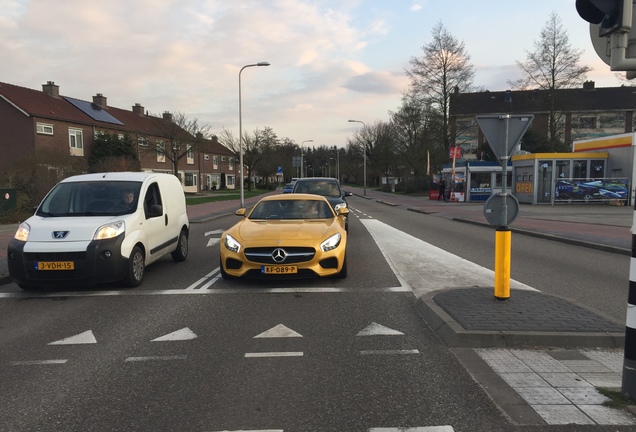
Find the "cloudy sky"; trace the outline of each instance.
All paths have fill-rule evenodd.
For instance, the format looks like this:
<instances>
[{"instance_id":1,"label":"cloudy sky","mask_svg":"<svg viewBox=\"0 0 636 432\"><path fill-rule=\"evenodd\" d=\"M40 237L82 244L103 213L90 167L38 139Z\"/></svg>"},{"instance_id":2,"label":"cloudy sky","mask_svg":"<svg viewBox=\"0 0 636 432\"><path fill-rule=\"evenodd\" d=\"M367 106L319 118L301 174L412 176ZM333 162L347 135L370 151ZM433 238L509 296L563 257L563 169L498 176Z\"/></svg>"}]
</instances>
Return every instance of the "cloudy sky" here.
<instances>
[{"instance_id":1,"label":"cloudy sky","mask_svg":"<svg viewBox=\"0 0 636 432\"><path fill-rule=\"evenodd\" d=\"M238 134L238 73L243 66L263 61L271 63L270 67L253 67L242 70L241 81L243 130L271 127L280 138L287 137L298 143L313 139L313 145L343 146L361 124L346 122L352 118L368 124L388 120L388 112L396 110L409 83L404 71L412 57L422 55L422 47L431 41L431 30L439 21L458 39L464 42L476 71L474 84L493 91L509 89L507 82L520 76L515 61L524 61L553 10L560 16L573 47L584 50L581 61L595 70L587 76L602 88L622 84L594 52L589 35L589 26L577 14L574 0L536 0L532 2L513 0L302 0L0 0L0 81L39 90L46 81L55 81L62 95L90 101L95 94L102 93L110 106L127 109L140 102L150 113L181 112L210 127L213 134L227 128Z\"/></svg>"}]
</instances>

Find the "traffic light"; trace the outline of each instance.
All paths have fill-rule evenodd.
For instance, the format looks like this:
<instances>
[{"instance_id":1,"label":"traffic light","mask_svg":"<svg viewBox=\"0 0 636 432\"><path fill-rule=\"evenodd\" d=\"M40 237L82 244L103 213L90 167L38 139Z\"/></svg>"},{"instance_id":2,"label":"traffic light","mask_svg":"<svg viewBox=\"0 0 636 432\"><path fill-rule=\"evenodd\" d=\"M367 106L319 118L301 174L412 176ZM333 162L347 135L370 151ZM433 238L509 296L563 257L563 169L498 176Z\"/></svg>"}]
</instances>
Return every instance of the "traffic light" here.
<instances>
[{"instance_id":1,"label":"traffic light","mask_svg":"<svg viewBox=\"0 0 636 432\"><path fill-rule=\"evenodd\" d=\"M633 0L576 0L576 9L580 16L586 21L590 23L599 25L599 36L607 36L618 31L630 31L632 23L632 14Z\"/></svg>"}]
</instances>

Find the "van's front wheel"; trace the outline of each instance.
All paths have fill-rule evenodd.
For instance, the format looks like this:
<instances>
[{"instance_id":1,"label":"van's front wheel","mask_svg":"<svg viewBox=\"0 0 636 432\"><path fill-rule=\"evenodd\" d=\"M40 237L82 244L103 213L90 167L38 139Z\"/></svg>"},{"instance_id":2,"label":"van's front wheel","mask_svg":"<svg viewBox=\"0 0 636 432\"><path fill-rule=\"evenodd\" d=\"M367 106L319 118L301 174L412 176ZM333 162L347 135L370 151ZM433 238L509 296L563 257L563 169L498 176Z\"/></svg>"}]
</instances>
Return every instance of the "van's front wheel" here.
<instances>
[{"instance_id":1,"label":"van's front wheel","mask_svg":"<svg viewBox=\"0 0 636 432\"><path fill-rule=\"evenodd\" d=\"M142 282L144 277L145 267L145 257L143 252L139 246L135 246L132 251L130 256L128 260L128 269L126 277L125 282L128 287L136 287L140 286Z\"/></svg>"}]
</instances>

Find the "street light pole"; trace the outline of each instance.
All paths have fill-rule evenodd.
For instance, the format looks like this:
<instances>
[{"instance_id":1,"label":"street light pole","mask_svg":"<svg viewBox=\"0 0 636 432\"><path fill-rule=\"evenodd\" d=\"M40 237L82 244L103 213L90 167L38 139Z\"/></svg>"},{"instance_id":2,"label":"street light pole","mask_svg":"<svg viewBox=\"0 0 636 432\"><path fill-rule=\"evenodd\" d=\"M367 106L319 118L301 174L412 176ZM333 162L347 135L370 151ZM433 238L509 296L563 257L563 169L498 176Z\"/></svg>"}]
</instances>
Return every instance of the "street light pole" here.
<instances>
[{"instance_id":1,"label":"street light pole","mask_svg":"<svg viewBox=\"0 0 636 432\"><path fill-rule=\"evenodd\" d=\"M239 90L238 96L239 98L239 143L240 155L239 166L240 180L239 178L240 186L240 207L243 208L244 206L244 193L243 156L242 131L242 117L241 94L241 74L244 69L249 67L264 66L268 66L271 64L267 62L257 62L259 63L246 65L241 68L239 72L239 82L238 80Z\"/></svg>"},{"instance_id":2,"label":"street light pole","mask_svg":"<svg viewBox=\"0 0 636 432\"><path fill-rule=\"evenodd\" d=\"M366 159L366 143L363 138L364 147L363 148L363 174L364 196L366 196L366 184L367 180L366 171L366 164L367 166ZM366 125L364 122L357 120L348 120L348 122L355 122L363 124L363 130L366 129Z\"/></svg>"},{"instance_id":3,"label":"street light pole","mask_svg":"<svg viewBox=\"0 0 636 432\"><path fill-rule=\"evenodd\" d=\"M301 173L301 177L303 177L303 157L304 159L303 152L303 144L306 142L313 142L313 140L304 140L306 141L302 141L301 146L301 167L300 171Z\"/></svg>"}]
</instances>

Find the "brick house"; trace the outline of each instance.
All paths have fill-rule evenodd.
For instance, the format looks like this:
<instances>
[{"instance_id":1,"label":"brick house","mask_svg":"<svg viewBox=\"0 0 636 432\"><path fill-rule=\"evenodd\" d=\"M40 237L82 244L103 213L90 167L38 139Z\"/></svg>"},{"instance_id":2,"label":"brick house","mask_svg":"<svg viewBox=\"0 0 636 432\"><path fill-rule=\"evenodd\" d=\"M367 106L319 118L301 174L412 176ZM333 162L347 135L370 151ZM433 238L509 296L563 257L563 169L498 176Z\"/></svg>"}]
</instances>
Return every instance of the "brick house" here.
<instances>
[{"instance_id":1,"label":"brick house","mask_svg":"<svg viewBox=\"0 0 636 432\"><path fill-rule=\"evenodd\" d=\"M514 114L535 114L531 129L546 138L549 133L549 123L550 107L554 98L555 106L554 112L559 112L560 126L564 143L571 149L574 140L588 139L633 131L634 113L636 106L636 87L620 87L596 88L593 81L586 81L581 88L556 90L556 96L551 99L549 90L535 90L464 93L455 92L450 99L450 116L451 128L454 141L450 144L462 147L465 159L480 159L476 153L480 144L486 144L485 138L476 123L475 116L505 113Z\"/></svg>"},{"instance_id":2,"label":"brick house","mask_svg":"<svg viewBox=\"0 0 636 432\"><path fill-rule=\"evenodd\" d=\"M39 149L46 148L67 151L71 155L82 159L87 168L95 136L101 133L118 134L121 138L127 133L136 143L142 171L172 172L172 164L160 150L170 140L165 133L170 127L174 128L171 114L166 112L161 118L148 115L143 106L138 103L128 110L108 106L106 97L99 93L92 97L92 102L60 95L59 86L50 81L42 85L42 91L35 90L0 82L0 151L3 156L0 162L0 169ZM197 192L217 181L218 186L234 187L235 181L234 153L218 143L216 136L211 139L203 139L198 149L194 148L178 161L179 176L186 192Z\"/></svg>"}]
</instances>

